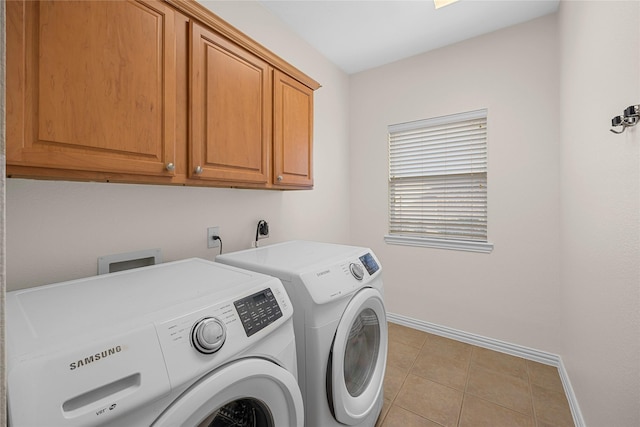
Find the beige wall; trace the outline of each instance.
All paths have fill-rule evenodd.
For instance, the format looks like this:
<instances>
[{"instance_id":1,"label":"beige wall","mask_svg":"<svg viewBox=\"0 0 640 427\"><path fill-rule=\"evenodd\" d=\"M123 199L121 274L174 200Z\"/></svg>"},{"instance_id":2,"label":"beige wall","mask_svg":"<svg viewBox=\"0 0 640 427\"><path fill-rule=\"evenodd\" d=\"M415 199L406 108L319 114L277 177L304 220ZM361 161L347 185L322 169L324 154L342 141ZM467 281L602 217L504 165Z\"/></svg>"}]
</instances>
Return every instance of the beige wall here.
<instances>
[{"instance_id":1,"label":"beige wall","mask_svg":"<svg viewBox=\"0 0 640 427\"><path fill-rule=\"evenodd\" d=\"M559 175L558 64L556 16L552 15L392 64L350 76L351 187L352 242L372 247L384 266L385 298L390 312L546 351L559 352L560 287L559 244ZM382 240L387 228L387 125L472 110L488 108L488 235L495 248L490 255L446 250L389 245Z\"/></svg>"},{"instance_id":2,"label":"beige wall","mask_svg":"<svg viewBox=\"0 0 640 427\"><path fill-rule=\"evenodd\" d=\"M98 256L150 248L161 248L165 261L194 256L213 259L218 249L206 249L206 227L220 225L225 252L248 248L254 238L257 219L269 220L271 237L261 243L269 243L296 238L302 238L347 243L349 239L348 215L348 76L289 31L259 4L252 2L204 2L214 12L322 84L315 97L315 190L286 192L226 189L60 182L9 179L7 183L7 281L9 290L96 274Z\"/></svg>"},{"instance_id":3,"label":"beige wall","mask_svg":"<svg viewBox=\"0 0 640 427\"><path fill-rule=\"evenodd\" d=\"M608 121L625 107L640 102L640 8L637 2L562 2L559 16L550 16L349 77L284 28L271 14L254 2L205 2L212 10L323 84L316 93L315 166L316 187L313 191L283 192L17 180L7 181L7 281L13 289L94 274L98 255L161 247L167 260L196 256L212 259L218 251L205 249L205 227L221 225L225 252L250 247L258 218L270 220L272 237L265 243L304 238L371 246L384 264L387 305L391 312L562 355L588 426L639 426L640 330L640 215L640 127L617 137L608 131ZM489 239L496 245L492 255L386 245L383 241L387 223L387 124L477 109L489 109Z\"/></svg>"},{"instance_id":4,"label":"beige wall","mask_svg":"<svg viewBox=\"0 0 640 427\"><path fill-rule=\"evenodd\" d=\"M608 124L613 116L621 114L625 107L640 104L640 2L601 2L562 2L559 15L561 66L562 148L561 152L562 248L562 355L587 425L600 426L633 427L640 424L640 127L631 129L620 135L610 134Z\"/></svg>"}]
</instances>

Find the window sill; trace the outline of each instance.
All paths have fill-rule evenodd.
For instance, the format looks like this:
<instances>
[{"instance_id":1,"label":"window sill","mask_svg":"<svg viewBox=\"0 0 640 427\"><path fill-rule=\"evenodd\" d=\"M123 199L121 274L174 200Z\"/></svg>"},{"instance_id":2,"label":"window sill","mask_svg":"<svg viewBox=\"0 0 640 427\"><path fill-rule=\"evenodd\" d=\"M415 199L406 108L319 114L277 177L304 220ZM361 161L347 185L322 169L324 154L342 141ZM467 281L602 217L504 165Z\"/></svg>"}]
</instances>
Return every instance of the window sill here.
<instances>
[{"instance_id":1,"label":"window sill","mask_svg":"<svg viewBox=\"0 0 640 427\"><path fill-rule=\"evenodd\" d=\"M384 238L385 242L389 244L435 248L442 249L468 251L482 253L491 253L493 249L493 244L488 242L463 241L439 239L423 237L416 237L393 235L385 235Z\"/></svg>"}]
</instances>

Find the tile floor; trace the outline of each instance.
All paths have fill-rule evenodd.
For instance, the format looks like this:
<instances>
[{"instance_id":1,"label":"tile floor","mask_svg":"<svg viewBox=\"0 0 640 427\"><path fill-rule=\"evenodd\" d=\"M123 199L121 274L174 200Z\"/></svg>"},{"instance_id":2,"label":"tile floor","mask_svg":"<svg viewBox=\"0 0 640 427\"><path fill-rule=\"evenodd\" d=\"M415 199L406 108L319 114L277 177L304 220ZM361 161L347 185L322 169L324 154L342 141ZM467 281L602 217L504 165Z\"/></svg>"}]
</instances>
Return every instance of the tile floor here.
<instances>
[{"instance_id":1,"label":"tile floor","mask_svg":"<svg viewBox=\"0 0 640 427\"><path fill-rule=\"evenodd\" d=\"M518 427L522 426L539 427L557 427L574 426L569 407L558 372L556 368L427 333L389 322L389 347L386 373L384 382L385 404L375 427Z\"/></svg>"}]
</instances>

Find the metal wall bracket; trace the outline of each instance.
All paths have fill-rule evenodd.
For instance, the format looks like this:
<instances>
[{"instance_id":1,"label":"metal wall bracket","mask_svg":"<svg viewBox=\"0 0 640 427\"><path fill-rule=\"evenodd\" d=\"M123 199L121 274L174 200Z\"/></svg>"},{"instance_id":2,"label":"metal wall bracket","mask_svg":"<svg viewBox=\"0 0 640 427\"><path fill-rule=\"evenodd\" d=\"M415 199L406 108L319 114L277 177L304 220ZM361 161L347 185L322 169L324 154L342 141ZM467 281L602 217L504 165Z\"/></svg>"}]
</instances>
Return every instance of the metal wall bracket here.
<instances>
[{"instance_id":1,"label":"metal wall bracket","mask_svg":"<svg viewBox=\"0 0 640 427\"><path fill-rule=\"evenodd\" d=\"M616 116L611 120L611 124L614 128L617 127L621 127L621 130L610 129L610 131L616 134L620 134L624 132L628 127L632 127L636 125L640 119L640 105L633 105L624 110L623 115Z\"/></svg>"}]
</instances>

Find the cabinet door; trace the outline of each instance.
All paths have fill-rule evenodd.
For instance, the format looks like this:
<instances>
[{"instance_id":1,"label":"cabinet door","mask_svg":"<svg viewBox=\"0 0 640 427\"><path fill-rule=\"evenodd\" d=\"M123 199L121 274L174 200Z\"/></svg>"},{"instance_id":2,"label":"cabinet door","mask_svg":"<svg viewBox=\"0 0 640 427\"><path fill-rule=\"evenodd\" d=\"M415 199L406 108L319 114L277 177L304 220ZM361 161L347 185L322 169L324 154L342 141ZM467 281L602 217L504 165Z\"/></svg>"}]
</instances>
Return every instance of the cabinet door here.
<instances>
[{"instance_id":1,"label":"cabinet door","mask_svg":"<svg viewBox=\"0 0 640 427\"><path fill-rule=\"evenodd\" d=\"M273 162L274 166L273 181L275 185L309 187L313 185L312 165L313 115L313 93L311 89L285 74L276 70L274 74L274 145Z\"/></svg>"},{"instance_id":2,"label":"cabinet door","mask_svg":"<svg viewBox=\"0 0 640 427\"><path fill-rule=\"evenodd\" d=\"M191 100L190 117L191 121L190 136L190 178L233 182L266 183L268 178L268 166L271 126L271 99L269 67L267 63L236 44L192 21L191 26Z\"/></svg>"},{"instance_id":3,"label":"cabinet door","mask_svg":"<svg viewBox=\"0 0 640 427\"><path fill-rule=\"evenodd\" d=\"M163 176L173 176L169 163L174 163L175 139L175 42L173 10L161 1L148 0L104 1L11 1L7 2L8 27L7 42L7 163L11 165L43 167L47 168Z\"/></svg>"}]
</instances>

